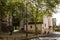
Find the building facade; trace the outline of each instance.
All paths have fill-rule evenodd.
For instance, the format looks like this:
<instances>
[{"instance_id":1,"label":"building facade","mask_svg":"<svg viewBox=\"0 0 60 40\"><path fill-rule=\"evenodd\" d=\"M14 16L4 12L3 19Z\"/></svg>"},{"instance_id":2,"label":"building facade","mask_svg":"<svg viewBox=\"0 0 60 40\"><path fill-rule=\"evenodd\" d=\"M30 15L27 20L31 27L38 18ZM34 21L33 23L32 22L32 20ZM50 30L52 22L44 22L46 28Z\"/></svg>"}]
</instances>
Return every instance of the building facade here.
<instances>
[{"instance_id":1,"label":"building facade","mask_svg":"<svg viewBox=\"0 0 60 40\"><path fill-rule=\"evenodd\" d=\"M46 16L43 17L43 22L36 22L37 32L42 33L42 34L46 33L46 34L53 31L52 28L52 17ZM35 32L35 22L29 22L28 24L27 31L30 32ZM26 32L26 26L25 24L24 29Z\"/></svg>"},{"instance_id":2,"label":"building facade","mask_svg":"<svg viewBox=\"0 0 60 40\"><path fill-rule=\"evenodd\" d=\"M52 21L52 17L48 16L43 16L43 24L42 28L43 26L42 30L43 34L44 32L49 33L50 31L50 33L54 30L52 28L53 26Z\"/></svg>"},{"instance_id":3,"label":"building facade","mask_svg":"<svg viewBox=\"0 0 60 40\"><path fill-rule=\"evenodd\" d=\"M53 26L54 27L56 27L56 18L52 18Z\"/></svg>"}]
</instances>

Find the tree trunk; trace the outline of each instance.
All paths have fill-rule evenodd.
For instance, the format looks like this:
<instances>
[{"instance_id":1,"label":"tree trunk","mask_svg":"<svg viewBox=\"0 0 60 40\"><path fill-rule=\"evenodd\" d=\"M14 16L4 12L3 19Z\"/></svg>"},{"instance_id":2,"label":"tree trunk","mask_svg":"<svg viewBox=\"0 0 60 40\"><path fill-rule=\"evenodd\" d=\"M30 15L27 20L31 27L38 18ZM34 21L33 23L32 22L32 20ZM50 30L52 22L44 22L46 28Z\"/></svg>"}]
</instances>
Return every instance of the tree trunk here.
<instances>
[{"instance_id":1,"label":"tree trunk","mask_svg":"<svg viewBox=\"0 0 60 40\"><path fill-rule=\"evenodd\" d=\"M35 34L37 34L37 30L36 19L35 20Z\"/></svg>"},{"instance_id":2,"label":"tree trunk","mask_svg":"<svg viewBox=\"0 0 60 40\"><path fill-rule=\"evenodd\" d=\"M38 13L38 7L36 11L35 23L35 32L37 35L37 25L36 25Z\"/></svg>"},{"instance_id":3,"label":"tree trunk","mask_svg":"<svg viewBox=\"0 0 60 40\"><path fill-rule=\"evenodd\" d=\"M22 27L23 29L23 24L24 22L23 21L25 20L21 20L20 22L20 26L19 30L21 30Z\"/></svg>"},{"instance_id":4,"label":"tree trunk","mask_svg":"<svg viewBox=\"0 0 60 40\"><path fill-rule=\"evenodd\" d=\"M1 31L2 23L2 16L0 14L0 35L2 31L2 29Z\"/></svg>"},{"instance_id":5,"label":"tree trunk","mask_svg":"<svg viewBox=\"0 0 60 40\"><path fill-rule=\"evenodd\" d=\"M0 33L1 35L1 31L2 21L0 17L0 19Z\"/></svg>"}]
</instances>

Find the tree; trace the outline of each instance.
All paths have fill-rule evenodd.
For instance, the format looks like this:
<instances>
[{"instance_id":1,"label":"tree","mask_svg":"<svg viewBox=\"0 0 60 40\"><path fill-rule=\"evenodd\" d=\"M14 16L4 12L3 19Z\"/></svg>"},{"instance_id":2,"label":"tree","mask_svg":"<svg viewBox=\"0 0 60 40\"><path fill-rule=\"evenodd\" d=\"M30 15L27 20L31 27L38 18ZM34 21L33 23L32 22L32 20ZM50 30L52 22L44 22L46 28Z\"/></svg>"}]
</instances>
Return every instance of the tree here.
<instances>
[{"instance_id":1,"label":"tree","mask_svg":"<svg viewBox=\"0 0 60 40\"><path fill-rule=\"evenodd\" d=\"M42 21L42 18L41 17L43 17L45 15L51 16L54 11L54 8L56 8L56 5L58 5L60 3L60 0L4 0L4 1L0 0L0 13L1 15L0 15L0 26L1 26L2 19L5 18L8 13L8 15L13 16L13 14L16 14L15 18L16 17L16 19L19 18L20 21L20 26L23 25L22 21L23 22L24 19L26 17L26 12L28 12L28 15L27 15L30 20L30 21L36 21L36 22L39 22ZM26 4L29 4L27 5L27 11L26 11ZM18 14L18 17L17 14ZM36 17L37 16L37 17ZM21 23L22 23L22 24Z\"/></svg>"},{"instance_id":2,"label":"tree","mask_svg":"<svg viewBox=\"0 0 60 40\"><path fill-rule=\"evenodd\" d=\"M3 20L6 16L5 12L6 14L6 4L7 0L0 0L0 32L1 30L2 22L2 18ZM3 17L3 15L4 15L4 16Z\"/></svg>"}]
</instances>

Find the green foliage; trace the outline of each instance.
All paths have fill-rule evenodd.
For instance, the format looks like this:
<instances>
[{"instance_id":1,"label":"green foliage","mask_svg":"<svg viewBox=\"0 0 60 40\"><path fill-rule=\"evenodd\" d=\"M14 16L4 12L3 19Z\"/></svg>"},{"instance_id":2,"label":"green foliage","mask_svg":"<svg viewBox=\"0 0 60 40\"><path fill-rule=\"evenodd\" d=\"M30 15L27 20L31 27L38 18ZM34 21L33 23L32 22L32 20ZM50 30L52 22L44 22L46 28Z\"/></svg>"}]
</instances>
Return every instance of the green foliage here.
<instances>
[{"instance_id":1,"label":"green foliage","mask_svg":"<svg viewBox=\"0 0 60 40\"><path fill-rule=\"evenodd\" d=\"M56 31L60 31L58 27L54 27L53 30Z\"/></svg>"},{"instance_id":2,"label":"green foliage","mask_svg":"<svg viewBox=\"0 0 60 40\"><path fill-rule=\"evenodd\" d=\"M12 15L13 14L15 18L20 18L20 20L24 19L26 16L26 12L28 15L27 16L31 19L29 20L33 20L34 22L35 18L39 23L39 21L43 21L42 20L43 15L46 15L51 16L52 14L53 11L54 13L54 9L56 6L57 5L60 3L60 0L2 0L4 1L0 0L0 15L1 13L0 18L2 18L2 19L6 17L6 14ZM45 8L44 9L44 7L45 7Z\"/></svg>"}]
</instances>

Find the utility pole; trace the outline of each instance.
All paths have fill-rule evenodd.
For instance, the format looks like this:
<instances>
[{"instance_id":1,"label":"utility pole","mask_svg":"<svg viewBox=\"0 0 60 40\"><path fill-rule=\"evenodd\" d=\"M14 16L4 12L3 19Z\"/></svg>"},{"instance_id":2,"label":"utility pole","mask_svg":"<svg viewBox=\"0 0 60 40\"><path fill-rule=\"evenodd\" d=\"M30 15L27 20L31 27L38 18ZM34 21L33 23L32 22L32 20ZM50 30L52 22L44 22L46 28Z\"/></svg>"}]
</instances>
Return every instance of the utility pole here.
<instances>
[{"instance_id":1,"label":"utility pole","mask_svg":"<svg viewBox=\"0 0 60 40\"><path fill-rule=\"evenodd\" d=\"M28 35L28 31L27 33L28 29L27 26L28 28L28 24L27 13L27 7L28 3L26 3L26 40L29 40L27 39Z\"/></svg>"}]
</instances>

